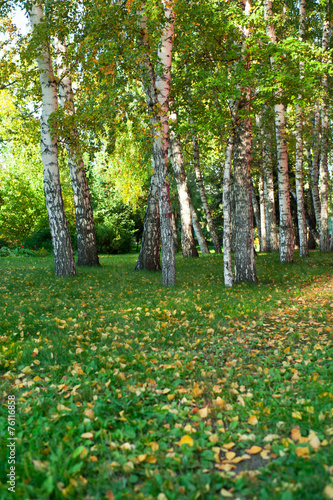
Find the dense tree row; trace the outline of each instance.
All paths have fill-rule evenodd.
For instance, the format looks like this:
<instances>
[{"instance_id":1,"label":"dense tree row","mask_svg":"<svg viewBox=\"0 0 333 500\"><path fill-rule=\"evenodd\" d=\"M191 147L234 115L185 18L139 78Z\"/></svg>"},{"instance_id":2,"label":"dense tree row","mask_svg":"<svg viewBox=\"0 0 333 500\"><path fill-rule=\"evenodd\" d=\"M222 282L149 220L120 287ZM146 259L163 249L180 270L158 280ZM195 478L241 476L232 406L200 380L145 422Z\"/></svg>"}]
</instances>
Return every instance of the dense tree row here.
<instances>
[{"instance_id":1,"label":"dense tree row","mask_svg":"<svg viewBox=\"0 0 333 500\"><path fill-rule=\"evenodd\" d=\"M73 191L79 265L99 265L91 203L84 159L105 141L114 154L119 143L142 150L147 168L142 170L138 160L134 169L129 166L126 148L119 148L115 158L124 184L144 185L147 175L151 176L140 253L136 269L162 270L162 283L169 286L176 284L174 211L180 214L181 244L183 257L197 257L195 236L203 254L209 251L193 200L194 194L199 199L215 252L220 254L222 241L210 203L217 181L223 188L223 245L225 286L245 281L257 282L254 254L254 225L257 230L261 251L280 252L280 262L292 263L296 238L302 258L308 256L308 239L326 252L333 248L333 238L329 239L330 185L329 179L331 95L332 52L331 48L332 10L329 0L318 3L302 0L298 3L266 0L252 4L247 0L237 2L170 0L124 1L54 0L41 3L8 2L3 5L3 30L6 34L1 68L3 87L18 102L42 103L41 136L45 199L52 238L57 275L75 274L75 264L63 202L59 171L59 144L65 146ZM32 34L18 39L6 14L14 5L26 10L32 29ZM232 251L235 255L235 270L233 275L231 260ZM162 266L160 262L160 243L162 247ZM173 209L175 194L178 208Z\"/></svg>"}]
</instances>

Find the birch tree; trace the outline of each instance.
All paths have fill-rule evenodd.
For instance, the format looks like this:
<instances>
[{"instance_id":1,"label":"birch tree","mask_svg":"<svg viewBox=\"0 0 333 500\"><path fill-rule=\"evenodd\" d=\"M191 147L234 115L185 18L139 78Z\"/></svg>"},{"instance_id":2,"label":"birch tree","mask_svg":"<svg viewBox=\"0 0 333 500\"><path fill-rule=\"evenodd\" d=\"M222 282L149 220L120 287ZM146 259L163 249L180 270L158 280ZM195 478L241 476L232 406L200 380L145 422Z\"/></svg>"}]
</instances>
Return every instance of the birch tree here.
<instances>
[{"instance_id":1,"label":"birch tree","mask_svg":"<svg viewBox=\"0 0 333 500\"><path fill-rule=\"evenodd\" d=\"M76 274L75 262L64 208L60 180L58 161L57 135L51 129L50 120L50 116L58 110L58 106L57 89L52 66L49 43L43 41L39 41L37 60L42 96L41 137L41 151L43 167L45 200L48 216L53 248L55 265L55 274L58 276L68 276ZM43 9L41 4L34 4L29 12L30 21L33 32L38 35L38 29L41 24L43 16Z\"/></svg>"},{"instance_id":2,"label":"birch tree","mask_svg":"<svg viewBox=\"0 0 333 500\"><path fill-rule=\"evenodd\" d=\"M313 122L313 150L311 166L311 190L314 209L316 221L319 233L320 235L321 206L320 204L319 181L319 163L320 143L321 137L320 114L320 107L318 102L315 103Z\"/></svg>"},{"instance_id":3,"label":"birch tree","mask_svg":"<svg viewBox=\"0 0 333 500\"><path fill-rule=\"evenodd\" d=\"M280 262L287 263L293 262L294 249L293 244L293 236L291 212L290 205L288 160L285 125L285 106L281 101L274 104L277 148L278 170L279 198L279 210L280 214L279 229L279 238ZM272 22L272 0L264 0L264 14L267 21L266 32L269 39L272 44L276 44L277 41L274 24ZM276 62L273 54L270 58L272 68L276 70ZM277 85L277 95L278 99L282 99L282 89Z\"/></svg>"},{"instance_id":4,"label":"birch tree","mask_svg":"<svg viewBox=\"0 0 333 500\"><path fill-rule=\"evenodd\" d=\"M156 73L150 58L146 16L142 11L141 16L141 26L142 44L145 48L143 67L143 79L150 116L155 171L158 185L159 199L160 223L162 250L162 283L166 286L172 286L176 284L176 277L175 258L173 241L172 214L169 189L169 183L167 178L168 142L169 123L168 122L171 67L174 27L173 2L163 2L166 21L163 30L158 55L159 67Z\"/></svg>"},{"instance_id":5,"label":"birch tree","mask_svg":"<svg viewBox=\"0 0 333 500\"><path fill-rule=\"evenodd\" d=\"M296 126L296 158L295 169L296 191L298 225L300 248L300 257L305 257L309 256L305 213L303 183L303 115L300 102L302 98L302 94L298 94L298 102L296 105L296 115L297 119ZM303 42L305 31L305 0L299 0L299 40ZM304 77L303 72L304 71L302 62L300 62L300 78L302 81Z\"/></svg>"},{"instance_id":6,"label":"birch tree","mask_svg":"<svg viewBox=\"0 0 333 500\"><path fill-rule=\"evenodd\" d=\"M328 214L328 130L329 126L328 107L328 79L327 74L324 74L322 78L322 85L324 92L324 96L321 114L321 150L320 173L321 216L320 219L320 250L323 252L329 252ZM323 25L322 42L323 58L325 62L327 57L326 53L328 49L330 34L330 24L327 16L326 15ZM329 12L329 3L327 9L328 10L327 15Z\"/></svg>"},{"instance_id":7,"label":"birch tree","mask_svg":"<svg viewBox=\"0 0 333 500\"><path fill-rule=\"evenodd\" d=\"M192 137L193 146L194 164L196 179L197 184L200 195L201 200L212 240L215 252L215 253L220 254L222 253L221 247L218 236L215 226L208 203L205 189L202 177L200 165L200 158L198 138L195 132Z\"/></svg>"},{"instance_id":8,"label":"birch tree","mask_svg":"<svg viewBox=\"0 0 333 500\"><path fill-rule=\"evenodd\" d=\"M271 141L271 134L269 131L265 140L263 137L263 186L265 205L266 232L267 242L267 252L278 252L279 248L276 218L276 212L274 190L274 180L272 160Z\"/></svg>"},{"instance_id":9,"label":"birch tree","mask_svg":"<svg viewBox=\"0 0 333 500\"><path fill-rule=\"evenodd\" d=\"M144 221L144 226L140 251L135 270L140 270L157 271L161 269L160 260L160 243L161 239L160 232L160 220L158 194L158 182L156 173L154 173L151 178L151 182Z\"/></svg>"},{"instance_id":10,"label":"birch tree","mask_svg":"<svg viewBox=\"0 0 333 500\"><path fill-rule=\"evenodd\" d=\"M242 94L238 108L238 115L236 125L233 162L234 166L235 208L235 283L248 282L256 283L257 280L254 257L253 222L250 170L251 160L251 124L250 109L251 89L249 85L244 88L239 88ZM249 68L249 63L246 52L247 48L247 41L250 32L247 25L242 28L243 37L242 46L242 62L246 73ZM248 0L243 0L242 6L246 17L249 16L251 7Z\"/></svg>"},{"instance_id":11,"label":"birch tree","mask_svg":"<svg viewBox=\"0 0 333 500\"><path fill-rule=\"evenodd\" d=\"M200 222L192 201L190 196L189 200L190 204L191 216L194 232L199 244L200 250L202 254L208 254L210 253L207 242L204 236L200 223Z\"/></svg>"},{"instance_id":12,"label":"birch tree","mask_svg":"<svg viewBox=\"0 0 333 500\"><path fill-rule=\"evenodd\" d=\"M266 223L265 206L264 189L264 185L262 168L262 164L261 162L261 167L259 175L259 202L260 222L261 234L260 251L263 252L267 252L267 242Z\"/></svg>"},{"instance_id":13,"label":"birch tree","mask_svg":"<svg viewBox=\"0 0 333 500\"><path fill-rule=\"evenodd\" d=\"M223 248L224 270L224 283L226 287L233 287L233 277L231 257L231 212L230 187L231 167L235 133L233 126L230 131L227 145L225 155L223 182L223 194L222 198L223 208Z\"/></svg>"},{"instance_id":14,"label":"birch tree","mask_svg":"<svg viewBox=\"0 0 333 500\"><path fill-rule=\"evenodd\" d=\"M90 266L99 265L95 233L95 228L90 195L84 163L80 152L78 131L73 122L69 128L65 129L65 142L68 158L68 162L73 192L76 221L78 258L78 265ZM58 70L60 103L64 110L65 116L74 117L75 113L74 100L71 77L66 62L66 46L56 36L54 39L54 46L56 53L56 61Z\"/></svg>"},{"instance_id":15,"label":"birch tree","mask_svg":"<svg viewBox=\"0 0 333 500\"><path fill-rule=\"evenodd\" d=\"M171 128L169 138L169 154L176 181L178 195L180 207L181 225L181 239L182 253L184 257L198 257L198 253L196 249L193 232L193 228L191 216L190 197L187 184L182 150L180 140L175 130ZM176 120L176 114L173 112L171 116L171 120L174 124Z\"/></svg>"}]
</instances>

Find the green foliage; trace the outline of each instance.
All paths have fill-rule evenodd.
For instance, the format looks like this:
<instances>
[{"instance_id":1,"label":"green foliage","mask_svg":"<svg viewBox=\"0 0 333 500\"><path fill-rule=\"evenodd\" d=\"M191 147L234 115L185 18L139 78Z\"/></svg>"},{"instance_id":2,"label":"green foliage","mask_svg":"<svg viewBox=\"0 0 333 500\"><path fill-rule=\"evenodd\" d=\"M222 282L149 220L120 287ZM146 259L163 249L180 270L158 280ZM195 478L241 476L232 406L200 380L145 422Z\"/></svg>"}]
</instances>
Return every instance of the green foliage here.
<instances>
[{"instance_id":1,"label":"green foliage","mask_svg":"<svg viewBox=\"0 0 333 500\"><path fill-rule=\"evenodd\" d=\"M108 224L96 224L95 229L98 254L116 254L129 253L131 249L132 235L132 229L133 225L131 220L129 220L126 216L122 221L118 215L115 221L108 220Z\"/></svg>"},{"instance_id":2,"label":"green foliage","mask_svg":"<svg viewBox=\"0 0 333 500\"><path fill-rule=\"evenodd\" d=\"M0 236L14 243L20 243L37 225L41 225L46 218L46 213L43 190L42 166L39 157L38 146L34 146L26 147L12 144L6 148L3 154L4 161L0 170Z\"/></svg>"},{"instance_id":3,"label":"green foliage","mask_svg":"<svg viewBox=\"0 0 333 500\"><path fill-rule=\"evenodd\" d=\"M27 248L24 248L24 246L21 246L17 247L12 247L14 248L6 247L1 247L0 250L0 257L17 257L21 256L28 257L33 257L40 256L35 252Z\"/></svg>"}]
</instances>

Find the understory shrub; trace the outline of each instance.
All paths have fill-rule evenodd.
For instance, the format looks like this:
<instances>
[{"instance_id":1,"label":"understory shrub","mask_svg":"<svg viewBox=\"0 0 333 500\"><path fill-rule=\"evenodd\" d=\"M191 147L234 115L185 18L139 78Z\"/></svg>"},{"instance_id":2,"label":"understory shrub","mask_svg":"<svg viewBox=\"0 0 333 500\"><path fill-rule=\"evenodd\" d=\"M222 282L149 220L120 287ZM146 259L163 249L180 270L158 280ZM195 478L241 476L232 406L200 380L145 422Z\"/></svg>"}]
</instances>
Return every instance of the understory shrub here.
<instances>
[{"instance_id":1,"label":"understory shrub","mask_svg":"<svg viewBox=\"0 0 333 500\"><path fill-rule=\"evenodd\" d=\"M34 250L45 250L49 253L53 251L51 235L49 227L43 227L31 233L24 241L24 247ZM76 234L70 232L71 241L72 241L73 250L76 250L77 248Z\"/></svg>"},{"instance_id":2,"label":"understory shrub","mask_svg":"<svg viewBox=\"0 0 333 500\"><path fill-rule=\"evenodd\" d=\"M96 234L97 248L98 253L105 254L116 254L129 253L131 249L132 234L132 230L127 226L120 226L118 227L104 223L105 224L96 224L95 230Z\"/></svg>"}]
</instances>

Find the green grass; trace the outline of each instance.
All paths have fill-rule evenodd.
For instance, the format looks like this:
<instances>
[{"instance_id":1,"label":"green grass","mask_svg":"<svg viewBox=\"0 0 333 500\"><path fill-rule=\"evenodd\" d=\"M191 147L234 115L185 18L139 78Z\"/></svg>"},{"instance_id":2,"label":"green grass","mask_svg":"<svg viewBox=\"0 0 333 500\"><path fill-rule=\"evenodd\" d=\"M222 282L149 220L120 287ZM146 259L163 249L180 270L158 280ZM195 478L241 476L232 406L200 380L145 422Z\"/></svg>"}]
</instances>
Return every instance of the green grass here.
<instances>
[{"instance_id":1,"label":"green grass","mask_svg":"<svg viewBox=\"0 0 333 500\"><path fill-rule=\"evenodd\" d=\"M137 255L101 257L102 269L80 268L76 278L55 278L52 258L0 258L0 359L1 393L0 432L5 444L8 436L7 407L8 395L16 396L16 493L7 492L8 448L4 444L0 451L0 499L156 499L160 500L224 498L270 500L311 500L328 498L332 482L333 438L332 336L333 330L333 256L313 252L303 263L297 256L293 265L281 265L277 255L258 255L256 259L259 286L240 285L230 289L224 288L222 256L212 255L188 261L177 255L177 286L171 290L161 287L161 273L133 272Z\"/></svg>"}]
</instances>

